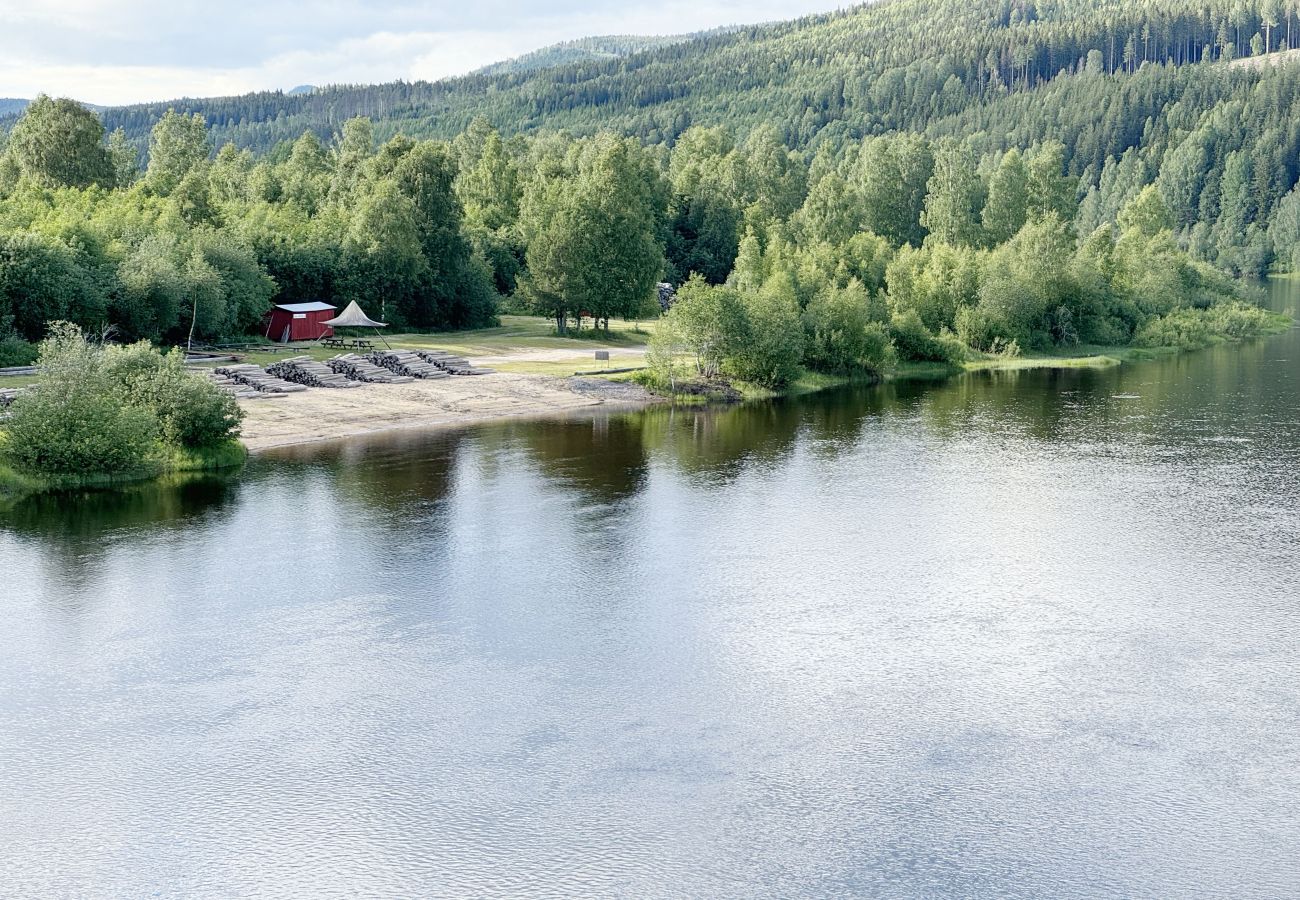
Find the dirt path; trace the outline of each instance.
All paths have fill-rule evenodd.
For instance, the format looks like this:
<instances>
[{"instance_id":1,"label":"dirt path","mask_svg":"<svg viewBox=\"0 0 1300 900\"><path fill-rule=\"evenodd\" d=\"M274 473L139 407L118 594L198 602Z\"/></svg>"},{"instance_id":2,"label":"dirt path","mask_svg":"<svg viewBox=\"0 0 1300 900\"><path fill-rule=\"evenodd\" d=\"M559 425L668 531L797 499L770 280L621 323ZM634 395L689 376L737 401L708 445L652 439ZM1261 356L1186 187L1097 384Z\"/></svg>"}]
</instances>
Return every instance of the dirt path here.
<instances>
[{"instance_id":1,"label":"dirt path","mask_svg":"<svg viewBox=\"0 0 1300 900\"><path fill-rule=\"evenodd\" d=\"M581 352L566 348L559 349L522 349L504 354L473 357L472 361L477 365L490 366L506 362L565 362L581 357ZM594 350L608 350L612 363L616 360L624 362L628 365L639 365L645 360L645 347L632 347L620 348L601 345L592 347L593 352L586 356L593 361L593 366L598 365L594 362Z\"/></svg>"},{"instance_id":2,"label":"dirt path","mask_svg":"<svg viewBox=\"0 0 1300 900\"><path fill-rule=\"evenodd\" d=\"M352 391L317 388L276 398L240 402L246 414L241 440L254 451L396 429L467 424L501 418L550 414L606 404L637 405L654 402L653 396L636 386L593 379L564 379L545 376L497 372L489 375L456 377L398 385L370 384ZM474 363L489 363L488 357L474 359ZM500 359L519 360L521 355L512 355Z\"/></svg>"}]
</instances>

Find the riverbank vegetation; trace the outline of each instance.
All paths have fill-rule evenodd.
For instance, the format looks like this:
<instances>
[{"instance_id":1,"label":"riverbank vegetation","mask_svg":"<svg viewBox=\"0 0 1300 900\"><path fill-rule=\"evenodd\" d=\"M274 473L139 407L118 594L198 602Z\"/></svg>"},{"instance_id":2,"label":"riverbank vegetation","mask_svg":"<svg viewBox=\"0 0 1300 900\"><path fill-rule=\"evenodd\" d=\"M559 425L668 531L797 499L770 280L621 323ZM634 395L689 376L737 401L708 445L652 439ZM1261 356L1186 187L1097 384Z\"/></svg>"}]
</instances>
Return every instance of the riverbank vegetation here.
<instances>
[{"instance_id":1,"label":"riverbank vegetation","mask_svg":"<svg viewBox=\"0 0 1300 900\"><path fill-rule=\"evenodd\" d=\"M894 366L1004 360L1086 346L1198 347L1276 328L1240 277L1291 268L1300 247L1299 66L1232 68L1220 62L1292 47L1294 11L1163 0L1143 6L1067 2L1051 6L893 0L846 13L705 36L615 59L460 80L436 89L443 112L414 117L420 86L404 86L404 105L348 106L348 96L386 97L381 88L327 90L290 101L305 117L246 97L95 113L70 101L39 98L8 126L0 154L0 360L28 360L51 319L158 343L215 342L256 334L271 302L358 301L377 318L412 331L483 328L505 310L548 316L562 335L576 322L657 316L657 283L676 286L678 303L654 331L653 370L660 382L725 379L780 391L803 373L870 378ZM528 90L540 106L510 118ZM339 123L338 111L378 114ZM322 97L340 102L319 122Z\"/></svg>"},{"instance_id":2,"label":"riverbank vegetation","mask_svg":"<svg viewBox=\"0 0 1300 900\"><path fill-rule=\"evenodd\" d=\"M242 414L234 399L203 377L185 370L179 350L164 355L147 343L102 346L89 341L75 325L54 322L40 348L40 377L15 400L0 423L0 493L137 480L165 473L225 467L241 463L245 452L236 439Z\"/></svg>"}]
</instances>

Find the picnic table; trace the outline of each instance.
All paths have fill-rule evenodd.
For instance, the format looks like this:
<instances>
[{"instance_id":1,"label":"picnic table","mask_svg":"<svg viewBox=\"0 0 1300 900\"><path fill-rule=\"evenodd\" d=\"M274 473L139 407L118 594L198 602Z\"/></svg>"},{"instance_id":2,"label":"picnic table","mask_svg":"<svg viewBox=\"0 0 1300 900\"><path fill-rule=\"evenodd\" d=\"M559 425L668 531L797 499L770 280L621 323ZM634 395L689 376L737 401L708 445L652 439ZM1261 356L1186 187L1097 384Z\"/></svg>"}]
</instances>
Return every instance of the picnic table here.
<instances>
[{"instance_id":1,"label":"picnic table","mask_svg":"<svg viewBox=\"0 0 1300 900\"><path fill-rule=\"evenodd\" d=\"M368 350L374 348L373 341L366 339L350 339L334 337L330 337L322 340L322 345L328 348L337 349L364 349Z\"/></svg>"}]
</instances>

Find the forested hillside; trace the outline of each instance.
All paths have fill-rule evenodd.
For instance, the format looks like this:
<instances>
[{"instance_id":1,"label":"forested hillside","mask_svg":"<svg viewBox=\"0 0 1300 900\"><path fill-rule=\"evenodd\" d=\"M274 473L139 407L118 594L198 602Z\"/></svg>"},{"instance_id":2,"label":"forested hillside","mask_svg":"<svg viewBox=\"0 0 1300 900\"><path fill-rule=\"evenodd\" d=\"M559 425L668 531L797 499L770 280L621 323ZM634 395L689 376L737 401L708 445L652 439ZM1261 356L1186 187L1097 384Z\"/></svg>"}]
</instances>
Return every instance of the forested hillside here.
<instances>
[{"instance_id":1,"label":"forested hillside","mask_svg":"<svg viewBox=\"0 0 1300 900\"><path fill-rule=\"evenodd\" d=\"M473 75L522 74L559 66L621 58L656 48L691 40L692 35L607 35L562 42L513 58L485 66L475 71Z\"/></svg>"},{"instance_id":2,"label":"forested hillside","mask_svg":"<svg viewBox=\"0 0 1300 900\"><path fill-rule=\"evenodd\" d=\"M1300 45L1297 3L1160 0L1139 4L1117 0L972 0L888 0L874 5L791 22L710 33L643 50L640 38L573 41L572 48L621 54L609 59L586 58L536 71L528 62L445 82L326 88L307 95L264 94L152 104L104 111L104 123L143 153L150 130L167 109L202 115L216 147L228 142L264 154L310 130L326 143L348 117L368 116L380 141L399 133L450 140L481 115L505 135L563 128L579 135L611 130L652 144L671 143L691 125L721 125L741 138L759 124L774 126L787 147L840 157L864 137L900 131L963 139L978 158L1052 139L1064 145L1066 169L1098 193L1089 203L1112 217L1119 197L1161 174L1181 229L1218 224L1223 175L1253 183L1246 210L1229 216L1229 224L1266 226L1297 176L1300 66L1230 67L1223 64ZM1262 245L1259 236L1235 235L1232 267L1258 270ZM1225 241L1203 230L1194 237L1202 255L1213 256L1206 243Z\"/></svg>"},{"instance_id":3,"label":"forested hillside","mask_svg":"<svg viewBox=\"0 0 1300 900\"><path fill-rule=\"evenodd\" d=\"M203 114L218 144L228 141L262 151L311 127L323 139L348 117L370 116L382 137L397 129L416 137L451 138L481 114L507 134L544 128L565 128L582 134L611 129L654 143L672 139L691 124L724 125L742 132L761 122L775 124L793 147L899 129L952 131L967 122L996 124L1020 113L1014 98L1035 92L1064 75L1103 74L1114 76L1088 85L1089 106L1062 109L1047 101L1026 126L1040 131L1075 128L1113 107L1137 129L1106 136L1104 152L1116 156L1142 136L1144 104L1176 98L1192 116L1223 99L1217 92L1208 97L1189 69L1154 86L1132 78L1146 63L1183 67L1192 62L1243 58L1300 42L1294 6L1265 2L1162 0L1139 4L1119 0L1059 0L1041 3L1000 0L890 0L841 13L711 34L609 59L588 58L540 71L518 67L439 82L329 88L301 98L275 92L238 97L164 102L108 111L105 121L110 131L120 126L141 147L153 123L169 108ZM1094 147L1075 170L1098 160ZM1064 132L1049 135L1073 147ZM997 130L989 140L1006 141Z\"/></svg>"},{"instance_id":4,"label":"forested hillside","mask_svg":"<svg viewBox=\"0 0 1300 900\"><path fill-rule=\"evenodd\" d=\"M1300 245L1300 66L1228 66L1300 42L1295 8L1273 4L1058 2L887 2L849 12L707 36L614 59L428 84L324 89L302 97L268 94L92 113L73 103L40 98L13 126L0 159L0 329L31 340L55 317L166 341L191 332L209 340L254 330L269 300L357 300L404 328L461 327L488 322L500 303L553 315L561 329L580 312L596 318L645 313L659 278L685 286L673 329L701 360L703 347L758 348L826 369L877 368L888 358L932 359L1078 344L1199 344L1261 327L1233 276L1294 267ZM779 382L792 371L765 358L716 363L758 381Z\"/></svg>"}]
</instances>

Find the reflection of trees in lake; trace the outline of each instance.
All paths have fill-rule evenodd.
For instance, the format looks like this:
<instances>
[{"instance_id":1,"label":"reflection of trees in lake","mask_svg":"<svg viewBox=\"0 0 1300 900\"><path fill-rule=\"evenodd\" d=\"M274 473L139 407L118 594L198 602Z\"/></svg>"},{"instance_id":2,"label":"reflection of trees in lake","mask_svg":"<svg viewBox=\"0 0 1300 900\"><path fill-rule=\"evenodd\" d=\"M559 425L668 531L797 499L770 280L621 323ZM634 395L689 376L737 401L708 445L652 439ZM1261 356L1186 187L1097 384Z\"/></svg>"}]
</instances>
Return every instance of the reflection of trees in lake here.
<instances>
[{"instance_id":1,"label":"reflection of trees in lake","mask_svg":"<svg viewBox=\"0 0 1300 900\"><path fill-rule=\"evenodd\" d=\"M642 413L647 444L654 449L656 458L662 459L688 475L705 475L726 480L736 477L750 462L778 460L792 449L801 418L794 405L778 403L754 403L727 407L654 408Z\"/></svg>"},{"instance_id":2,"label":"reflection of trees in lake","mask_svg":"<svg viewBox=\"0 0 1300 900\"><path fill-rule=\"evenodd\" d=\"M459 460L464 455L465 445L477 443L470 432L462 430L435 431L410 430L358 437L331 443L282 448L264 455L267 466L258 473L279 483L298 480L304 489L323 483L340 498L354 505L349 513L379 512L376 524L400 523L400 516L417 512L422 507L435 506L445 500L453 489Z\"/></svg>"},{"instance_id":3,"label":"reflection of trees in lake","mask_svg":"<svg viewBox=\"0 0 1300 900\"><path fill-rule=\"evenodd\" d=\"M958 376L928 388L920 404L926 425L940 436L951 438L984 432L1056 443L1066 437L1093 396L1108 396L1116 390L1114 385L1115 369L1035 369L979 372Z\"/></svg>"},{"instance_id":4,"label":"reflection of trees in lake","mask_svg":"<svg viewBox=\"0 0 1300 900\"><path fill-rule=\"evenodd\" d=\"M68 596L81 591L94 577L112 550L109 538L128 534L156 542L165 531L188 529L230 509L239 493L236 474L220 475L194 473L170 476L154 481L106 489L47 492L27 496L0 510L0 529L13 533L20 540L29 539L45 553L46 570Z\"/></svg>"},{"instance_id":5,"label":"reflection of trees in lake","mask_svg":"<svg viewBox=\"0 0 1300 900\"><path fill-rule=\"evenodd\" d=\"M65 539L71 543L94 541L109 531L139 527L153 527L182 524L225 504L237 493L236 476L194 473L107 489L46 492L26 496L0 512L0 524L18 533Z\"/></svg>"},{"instance_id":6,"label":"reflection of trees in lake","mask_svg":"<svg viewBox=\"0 0 1300 900\"><path fill-rule=\"evenodd\" d=\"M586 415L563 419L513 423L500 431L501 438L524 449L544 475L580 491L594 502L611 503L634 496L644 487L648 472L648 461L645 444L646 421L643 414L621 412Z\"/></svg>"}]
</instances>

